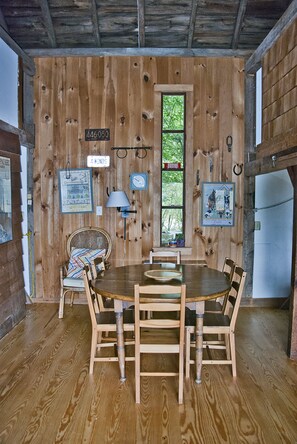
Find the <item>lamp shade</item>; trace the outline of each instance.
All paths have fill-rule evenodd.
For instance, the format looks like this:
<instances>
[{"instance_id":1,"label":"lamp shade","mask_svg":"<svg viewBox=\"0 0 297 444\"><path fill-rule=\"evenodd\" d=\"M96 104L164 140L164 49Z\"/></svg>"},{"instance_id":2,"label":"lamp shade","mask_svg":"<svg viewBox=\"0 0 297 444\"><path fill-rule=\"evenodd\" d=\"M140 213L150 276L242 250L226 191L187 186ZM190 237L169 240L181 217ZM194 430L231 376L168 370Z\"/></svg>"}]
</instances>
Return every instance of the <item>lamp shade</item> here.
<instances>
[{"instance_id":1,"label":"lamp shade","mask_svg":"<svg viewBox=\"0 0 297 444\"><path fill-rule=\"evenodd\" d=\"M123 191L115 191L111 192L108 198L106 205L106 207L117 207L117 208L130 206L130 203L128 198L125 192Z\"/></svg>"}]
</instances>

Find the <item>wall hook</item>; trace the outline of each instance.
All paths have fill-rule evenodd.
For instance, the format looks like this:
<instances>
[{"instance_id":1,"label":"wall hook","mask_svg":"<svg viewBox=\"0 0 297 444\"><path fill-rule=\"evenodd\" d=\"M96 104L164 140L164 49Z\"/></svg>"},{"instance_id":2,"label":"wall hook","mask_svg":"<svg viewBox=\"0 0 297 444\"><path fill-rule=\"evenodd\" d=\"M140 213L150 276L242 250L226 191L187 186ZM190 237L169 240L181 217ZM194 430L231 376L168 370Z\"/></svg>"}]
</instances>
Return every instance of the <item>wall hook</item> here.
<instances>
[{"instance_id":1,"label":"wall hook","mask_svg":"<svg viewBox=\"0 0 297 444\"><path fill-rule=\"evenodd\" d=\"M231 152L232 147L233 143L233 139L231 135L229 135L228 137L227 135L226 142L228 148L228 152Z\"/></svg>"},{"instance_id":2,"label":"wall hook","mask_svg":"<svg viewBox=\"0 0 297 444\"><path fill-rule=\"evenodd\" d=\"M151 150L153 148L148 146L146 147L113 147L110 149L115 150L116 150L116 154L118 158L122 159L126 157L127 155L128 150L136 150L136 157L139 157L137 158L142 159L146 157L147 155L147 150ZM140 155L140 151L143 150L143 153L144 154Z\"/></svg>"},{"instance_id":3,"label":"wall hook","mask_svg":"<svg viewBox=\"0 0 297 444\"><path fill-rule=\"evenodd\" d=\"M277 156L275 155L274 154L271 158L272 162L272 166L275 167L276 165Z\"/></svg>"},{"instance_id":4,"label":"wall hook","mask_svg":"<svg viewBox=\"0 0 297 444\"><path fill-rule=\"evenodd\" d=\"M233 169L233 173L237 176L241 175L243 170L243 164L240 164L236 163L238 164L234 165ZM238 171L235 170L238 168Z\"/></svg>"}]
</instances>

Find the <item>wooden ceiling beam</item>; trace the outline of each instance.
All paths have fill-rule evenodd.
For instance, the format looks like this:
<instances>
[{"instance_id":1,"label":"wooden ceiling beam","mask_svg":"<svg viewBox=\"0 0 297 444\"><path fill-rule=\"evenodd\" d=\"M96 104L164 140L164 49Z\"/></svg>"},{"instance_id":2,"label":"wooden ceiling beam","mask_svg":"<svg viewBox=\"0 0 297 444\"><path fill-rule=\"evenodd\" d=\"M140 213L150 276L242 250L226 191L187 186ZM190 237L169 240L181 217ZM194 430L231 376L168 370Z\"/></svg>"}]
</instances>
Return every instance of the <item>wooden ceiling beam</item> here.
<instances>
[{"instance_id":1,"label":"wooden ceiling beam","mask_svg":"<svg viewBox=\"0 0 297 444\"><path fill-rule=\"evenodd\" d=\"M27 49L26 53L33 57L62 57L66 56L73 57L112 56L141 56L164 57L224 57L232 57L247 58L251 56L252 50L215 49L201 48L190 49L174 48L154 48L146 47L144 48L71 48Z\"/></svg>"},{"instance_id":2,"label":"wooden ceiling beam","mask_svg":"<svg viewBox=\"0 0 297 444\"><path fill-rule=\"evenodd\" d=\"M188 34L187 47L190 48L192 47L194 34L196 18L198 5L202 3L203 0L192 0L191 14L189 22L189 29Z\"/></svg>"},{"instance_id":3,"label":"wooden ceiling beam","mask_svg":"<svg viewBox=\"0 0 297 444\"><path fill-rule=\"evenodd\" d=\"M96 41L97 46L100 47L101 47L101 40L99 26L97 11L96 0L91 0L91 4L92 22L93 24Z\"/></svg>"},{"instance_id":4,"label":"wooden ceiling beam","mask_svg":"<svg viewBox=\"0 0 297 444\"><path fill-rule=\"evenodd\" d=\"M261 66L261 61L266 53L273 45L284 31L286 29L292 24L297 17L297 0L293 0L285 12L268 34L252 55L247 61L245 67L246 73L255 73Z\"/></svg>"},{"instance_id":5,"label":"wooden ceiling beam","mask_svg":"<svg viewBox=\"0 0 297 444\"><path fill-rule=\"evenodd\" d=\"M144 47L145 45L145 11L144 0L137 0L137 4L138 22L138 47Z\"/></svg>"},{"instance_id":6,"label":"wooden ceiling beam","mask_svg":"<svg viewBox=\"0 0 297 444\"><path fill-rule=\"evenodd\" d=\"M40 0L40 4L42 12L42 15L46 29L50 42L52 48L53 48L57 47L56 38L54 29L51 16L49 7L48 2L47 0Z\"/></svg>"},{"instance_id":7,"label":"wooden ceiling beam","mask_svg":"<svg viewBox=\"0 0 297 444\"><path fill-rule=\"evenodd\" d=\"M237 49L243 22L245 13L246 11L247 4L247 0L240 0L240 1L238 9L236 21L233 36L231 46L232 49Z\"/></svg>"}]
</instances>

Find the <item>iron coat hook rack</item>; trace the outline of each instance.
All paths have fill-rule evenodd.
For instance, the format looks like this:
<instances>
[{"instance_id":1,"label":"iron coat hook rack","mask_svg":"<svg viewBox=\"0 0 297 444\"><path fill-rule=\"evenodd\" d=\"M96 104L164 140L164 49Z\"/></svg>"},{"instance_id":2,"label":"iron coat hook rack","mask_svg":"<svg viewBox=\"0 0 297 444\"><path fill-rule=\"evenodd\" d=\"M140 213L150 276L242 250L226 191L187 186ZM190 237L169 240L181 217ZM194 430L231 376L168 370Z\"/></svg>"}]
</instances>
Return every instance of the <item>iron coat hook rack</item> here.
<instances>
[{"instance_id":1,"label":"iron coat hook rack","mask_svg":"<svg viewBox=\"0 0 297 444\"><path fill-rule=\"evenodd\" d=\"M142 159L146 157L147 155L147 150L151 150L153 148L151 147L113 147L110 149L118 151L116 153L116 154L118 158L122 159L126 157L128 152L128 150L136 150L136 157L139 157L137 158ZM143 155L140 155L139 151L142 150L144 151ZM122 155L120 155L120 152L123 151Z\"/></svg>"}]
</instances>

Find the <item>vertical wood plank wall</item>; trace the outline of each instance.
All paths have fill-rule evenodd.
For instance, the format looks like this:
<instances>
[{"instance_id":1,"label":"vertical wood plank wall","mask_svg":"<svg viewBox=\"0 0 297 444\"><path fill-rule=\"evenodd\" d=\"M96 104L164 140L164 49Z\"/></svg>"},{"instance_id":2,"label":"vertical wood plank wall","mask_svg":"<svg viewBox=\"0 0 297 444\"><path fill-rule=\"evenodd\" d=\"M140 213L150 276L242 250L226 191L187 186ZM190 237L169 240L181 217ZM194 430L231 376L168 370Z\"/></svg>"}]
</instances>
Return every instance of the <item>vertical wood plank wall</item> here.
<instances>
[{"instance_id":1,"label":"vertical wood plank wall","mask_svg":"<svg viewBox=\"0 0 297 444\"><path fill-rule=\"evenodd\" d=\"M21 170L20 157L20 146L19 139L17 135L0 130L0 156L10 158L11 166L12 196L12 216L13 240L0 245L0 338L10 331L25 315L25 304L26 300L22 270L23 270L22 255L22 236L21 223L22 219L21 210L21 181L20 174Z\"/></svg>"},{"instance_id":2,"label":"vertical wood plank wall","mask_svg":"<svg viewBox=\"0 0 297 444\"><path fill-rule=\"evenodd\" d=\"M282 148L287 148L296 145L296 137L292 137L293 132L296 136L297 106L297 44L296 40L297 30L297 19L281 36L270 50L266 54L263 60L263 88L262 145L260 148L262 155L269 155L273 150L273 145L277 144Z\"/></svg>"},{"instance_id":3,"label":"vertical wood plank wall","mask_svg":"<svg viewBox=\"0 0 297 444\"><path fill-rule=\"evenodd\" d=\"M110 233L113 241L113 247L110 259L113 266L140 262L147 257L153 245L153 231L155 220L153 209L154 188L153 183L154 175L160 174L160 165L154 164L154 84L190 84L194 86L193 127L193 189L187 190L193 197L193 215L186 215L193 218L192 251L188 259L206 259L210 267L221 267L225 256L233 257L238 263L242 263L243 225L243 174L237 176L232 172L235 164L243 165L244 147L244 60L236 58L107 57L35 58L37 72L35 79L35 111L36 143L34 165L34 213L36 296L37 300L56 300L59 296L59 266L66 258L65 246L66 236L79 227L89 225L102 227ZM89 214L62 215L60 211L57 169L64 168L69 159L71 168L86 167L88 154L111 155L111 166L106 169L93 169L94 206L103 206L103 215ZM202 181L234 181L236 185L236 214L234 227L200 227L201 199L200 193ZM127 218L127 240L123 240L123 220L114 209L105 208L107 187L125 190L137 214ZM129 176L130 172L149 172L149 187L147 191L129 191ZM119 159L111 148L115 146L153 146L145 159L136 158L135 151L128 151L126 159ZM85 142L85 132L86 128L110 128L111 140L107 142ZM233 139L232 151L228 152L226 139L230 134ZM200 178L198 186L196 180L198 169ZM211 159L213 163L213 170L209 171Z\"/></svg>"}]
</instances>

